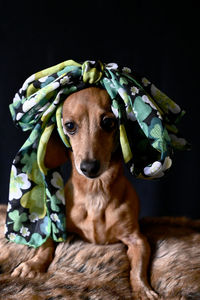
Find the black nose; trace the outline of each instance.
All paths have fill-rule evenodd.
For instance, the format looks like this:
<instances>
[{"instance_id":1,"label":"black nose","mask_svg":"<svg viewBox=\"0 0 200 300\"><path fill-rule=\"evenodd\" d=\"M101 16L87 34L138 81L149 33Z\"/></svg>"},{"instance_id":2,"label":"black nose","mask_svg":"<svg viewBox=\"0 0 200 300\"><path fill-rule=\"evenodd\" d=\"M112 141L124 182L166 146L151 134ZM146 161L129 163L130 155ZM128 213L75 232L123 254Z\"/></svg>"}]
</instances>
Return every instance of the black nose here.
<instances>
[{"instance_id":1,"label":"black nose","mask_svg":"<svg viewBox=\"0 0 200 300\"><path fill-rule=\"evenodd\" d=\"M98 160L94 160L88 159L87 160L83 160L81 163L80 168L84 175L90 178L94 178L98 176L97 174L98 174L100 167L100 162Z\"/></svg>"}]
</instances>

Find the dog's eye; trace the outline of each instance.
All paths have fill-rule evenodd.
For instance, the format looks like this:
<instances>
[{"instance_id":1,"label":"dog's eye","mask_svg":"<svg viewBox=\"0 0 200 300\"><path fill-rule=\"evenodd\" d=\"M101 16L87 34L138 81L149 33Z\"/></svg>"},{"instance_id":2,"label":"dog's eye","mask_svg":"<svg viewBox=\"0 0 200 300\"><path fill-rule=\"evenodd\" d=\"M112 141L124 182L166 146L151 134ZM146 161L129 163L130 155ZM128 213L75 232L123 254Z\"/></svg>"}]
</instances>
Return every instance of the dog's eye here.
<instances>
[{"instance_id":1,"label":"dog's eye","mask_svg":"<svg viewBox=\"0 0 200 300\"><path fill-rule=\"evenodd\" d=\"M76 124L73 122L69 122L65 123L65 125L66 129L69 134L74 134L77 128Z\"/></svg>"},{"instance_id":2,"label":"dog's eye","mask_svg":"<svg viewBox=\"0 0 200 300\"><path fill-rule=\"evenodd\" d=\"M105 131L110 132L114 130L116 126L116 119L114 118L108 117L104 117L101 122L101 126Z\"/></svg>"}]
</instances>

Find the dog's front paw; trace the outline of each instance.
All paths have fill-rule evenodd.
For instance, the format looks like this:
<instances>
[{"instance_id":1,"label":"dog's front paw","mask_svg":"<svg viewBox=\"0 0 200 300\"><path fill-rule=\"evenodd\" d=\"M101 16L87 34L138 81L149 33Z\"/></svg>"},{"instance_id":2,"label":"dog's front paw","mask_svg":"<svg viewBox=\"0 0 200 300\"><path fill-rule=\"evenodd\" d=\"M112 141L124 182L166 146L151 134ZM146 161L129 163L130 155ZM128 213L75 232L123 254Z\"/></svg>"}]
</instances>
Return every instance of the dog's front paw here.
<instances>
[{"instance_id":1,"label":"dog's front paw","mask_svg":"<svg viewBox=\"0 0 200 300\"><path fill-rule=\"evenodd\" d=\"M21 263L18 267L17 266L11 274L12 277L30 278L34 278L38 275L44 272L45 272L45 266L36 261L30 260L29 261Z\"/></svg>"},{"instance_id":2,"label":"dog's front paw","mask_svg":"<svg viewBox=\"0 0 200 300\"><path fill-rule=\"evenodd\" d=\"M147 287L144 286L140 291L134 292L133 293L133 299L136 300L158 300L159 298L158 294L152 290Z\"/></svg>"}]
</instances>

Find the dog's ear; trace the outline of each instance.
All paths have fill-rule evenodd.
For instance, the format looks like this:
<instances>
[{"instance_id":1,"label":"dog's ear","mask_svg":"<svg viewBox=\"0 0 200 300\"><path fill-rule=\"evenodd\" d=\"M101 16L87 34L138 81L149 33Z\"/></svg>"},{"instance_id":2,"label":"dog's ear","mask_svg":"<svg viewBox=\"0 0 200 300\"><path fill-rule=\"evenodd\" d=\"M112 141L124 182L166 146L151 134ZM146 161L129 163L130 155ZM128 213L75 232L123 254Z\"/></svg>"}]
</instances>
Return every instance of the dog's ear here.
<instances>
[{"instance_id":1,"label":"dog's ear","mask_svg":"<svg viewBox=\"0 0 200 300\"><path fill-rule=\"evenodd\" d=\"M66 162L68 158L67 151L67 149L61 139L56 129L54 129L49 140L46 148L46 152L44 160L44 163L45 167L49 169L58 167L59 166Z\"/></svg>"}]
</instances>

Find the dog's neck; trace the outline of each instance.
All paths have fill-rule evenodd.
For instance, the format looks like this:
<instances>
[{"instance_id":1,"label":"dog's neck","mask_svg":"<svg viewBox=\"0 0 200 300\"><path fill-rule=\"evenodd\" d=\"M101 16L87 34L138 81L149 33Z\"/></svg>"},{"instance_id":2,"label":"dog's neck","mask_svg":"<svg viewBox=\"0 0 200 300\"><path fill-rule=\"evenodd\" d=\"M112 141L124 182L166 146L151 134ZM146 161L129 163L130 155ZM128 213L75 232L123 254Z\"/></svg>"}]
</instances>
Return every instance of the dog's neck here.
<instances>
[{"instance_id":1,"label":"dog's neck","mask_svg":"<svg viewBox=\"0 0 200 300\"><path fill-rule=\"evenodd\" d=\"M91 206L94 200L94 206L99 210L103 209L109 202L112 194L112 190L114 186L119 179L123 177L124 169L121 157L120 158L121 153L115 153L113 156L108 169L102 173L99 177L91 179L86 177L78 172L75 166L73 157L73 153L71 153L72 170L71 179L72 184L74 189L83 195L87 195L88 202ZM99 201L96 201L98 197Z\"/></svg>"}]
</instances>

